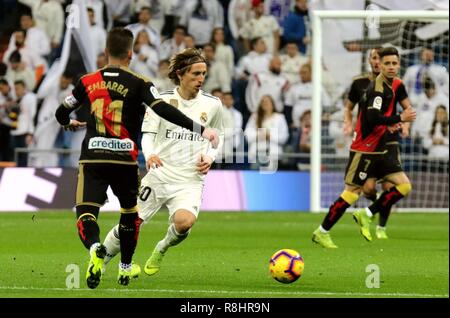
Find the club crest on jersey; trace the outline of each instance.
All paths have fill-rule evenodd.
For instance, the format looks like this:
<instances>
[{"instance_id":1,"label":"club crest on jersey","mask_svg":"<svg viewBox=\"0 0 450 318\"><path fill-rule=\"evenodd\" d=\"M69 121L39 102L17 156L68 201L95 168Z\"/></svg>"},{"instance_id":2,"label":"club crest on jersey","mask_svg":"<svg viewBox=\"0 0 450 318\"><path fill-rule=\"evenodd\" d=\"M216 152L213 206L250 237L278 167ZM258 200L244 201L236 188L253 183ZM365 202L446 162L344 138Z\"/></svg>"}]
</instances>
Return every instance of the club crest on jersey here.
<instances>
[{"instance_id":1,"label":"club crest on jersey","mask_svg":"<svg viewBox=\"0 0 450 318\"><path fill-rule=\"evenodd\" d=\"M375 97L373 104L373 108L380 110L382 106L382 98L380 96L376 96L378 97Z\"/></svg>"},{"instance_id":2,"label":"club crest on jersey","mask_svg":"<svg viewBox=\"0 0 450 318\"><path fill-rule=\"evenodd\" d=\"M207 117L207 113L206 112L202 112L200 116L200 119L202 123L206 123L208 119Z\"/></svg>"},{"instance_id":3,"label":"club crest on jersey","mask_svg":"<svg viewBox=\"0 0 450 318\"><path fill-rule=\"evenodd\" d=\"M361 172L359 173L359 177L361 180L365 180L367 177L367 173L363 172Z\"/></svg>"},{"instance_id":4,"label":"club crest on jersey","mask_svg":"<svg viewBox=\"0 0 450 318\"><path fill-rule=\"evenodd\" d=\"M175 107L176 108L178 108L178 100L176 99L170 99L169 104Z\"/></svg>"}]
</instances>

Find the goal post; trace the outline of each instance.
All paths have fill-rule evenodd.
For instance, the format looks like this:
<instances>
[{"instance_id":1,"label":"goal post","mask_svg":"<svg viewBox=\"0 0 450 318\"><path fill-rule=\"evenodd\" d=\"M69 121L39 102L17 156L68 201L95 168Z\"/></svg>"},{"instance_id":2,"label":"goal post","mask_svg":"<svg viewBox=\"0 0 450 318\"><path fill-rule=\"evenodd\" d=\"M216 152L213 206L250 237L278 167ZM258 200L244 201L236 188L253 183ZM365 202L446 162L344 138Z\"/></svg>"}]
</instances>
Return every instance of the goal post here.
<instances>
[{"instance_id":1,"label":"goal post","mask_svg":"<svg viewBox=\"0 0 450 318\"><path fill-rule=\"evenodd\" d=\"M323 180L326 173L323 166L324 158L337 162L338 155L323 154L324 140L322 122L323 109L321 97L323 78L323 63L339 63L339 60L324 61L323 36L328 30L324 28L324 22L330 19L351 21L360 20L364 29L364 23L370 19L377 19L382 22L388 20L432 22L441 21L448 25L449 11L417 11L413 10L397 11L367 10L344 10L340 11L330 10L314 10L312 14L312 76L313 88L312 111L311 156L310 195L310 212L317 212L326 211L331 203L328 199L324 199L324 190L328 182ZM448 195L443 195L438 197L431 195L423 197L423 201L399 208L398 210L413 211L433 211L448 212ZM435 162L421 155L415 155L411 160L428 166L421 168L419 179L426 183L427 177L429 182L445 182L444 189L448 193L448 157L445 165L436 170L447 176L444 181L433 180L433 176L426 175L427 171L435 172ZM346 160L349 156L347 147L347 156L339 158L340 164L334 163L334 174L341 186L333 186L334 192L333 197L336 198L343 189L343 179ZM420 187L433 192L433 187L424 186ZM446 202L437 204L436 200L445 200ZM434 202L425 202L429 196ZM360 75L361 71L352 75L354 76ZM442 193L442 188L434 190ZM445 56L448 64L448 52ZM409 175L409 171L405 168L405 172ZM351 76L347 84L351 83ZM367 203L363 199L361 204ZM416 194L412 191L412 197ZM386 45L392 44L389 41ZM413 179L413 189L415 185ZM445 171L438 170L442 168Z\"/></svg>"}]
</instances>

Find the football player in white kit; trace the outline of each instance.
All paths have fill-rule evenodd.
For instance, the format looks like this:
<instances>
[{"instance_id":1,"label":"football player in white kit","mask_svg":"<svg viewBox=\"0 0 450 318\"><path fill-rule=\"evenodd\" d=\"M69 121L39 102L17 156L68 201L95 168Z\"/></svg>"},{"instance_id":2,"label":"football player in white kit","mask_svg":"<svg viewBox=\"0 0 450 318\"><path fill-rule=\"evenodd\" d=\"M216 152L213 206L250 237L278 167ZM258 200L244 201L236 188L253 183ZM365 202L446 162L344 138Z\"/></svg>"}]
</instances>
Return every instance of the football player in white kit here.
<instances>
[{"instance_id":1,"label":"football player in white kit","mask_svg":"<svg viewBox=\"0 0 450 318\"><path fill-rule=\"evenodd\" d=\"M146 111L142 127L142 149L145 157L148 173L142 178L138 202L139 217L144 223L149 220L165 205L169 211L169 226L166 236L158 242L146 264L144 270L146 274L151 275L155 274L159 271L163 257L169 247L177 245L187 237L199 214L205 177L223 144L224 131L222 117L222 105L220 99L206 93L201 90L207 71L207 62L197 49L186 49L171 58L169 76L176 86L173 90L167 91L160 94L161 98L177 108L193 120L205 126L217 129L220 137L220 143L216 150L210 147L210 143L200 135L175 125L159 117L150 109ZM107 249L105 264L120 251L119 233L117 224L107 235L104 244Z\"/></svg>"}]
</instances>

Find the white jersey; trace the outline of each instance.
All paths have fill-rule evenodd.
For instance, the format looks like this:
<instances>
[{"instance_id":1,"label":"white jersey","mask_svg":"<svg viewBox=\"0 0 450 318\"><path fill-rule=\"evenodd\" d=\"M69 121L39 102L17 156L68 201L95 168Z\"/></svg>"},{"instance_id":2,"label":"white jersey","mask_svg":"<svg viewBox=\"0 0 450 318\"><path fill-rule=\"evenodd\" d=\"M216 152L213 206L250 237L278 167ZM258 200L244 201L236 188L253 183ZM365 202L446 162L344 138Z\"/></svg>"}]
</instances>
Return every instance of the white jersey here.
<instances>
[{"instance_id":1,"label":"white jersey","mask_svg":"<svg viewBox=\"0 0 450 318\"><path fill-rule=\"evenodd\" d=\"M214 159L217 154L217 149L212 149L210 142L204 139L199 133L193 132L169 122L158 116L149 108L147 108L142 127L142 132L156 134L153 151L161 160L164 166L148 171L162 182L167 183L195 183L204 181L205 175L201 174L196 171L196 166L201 154L206 154ZM183 99L178 93L178 86L172 90L161 93L161 98L166 102L176 107L187 116L193 120L207 127L211 127L218 130L220 141L218 149L223 145L223 137L224 131L223 127L222 104L219 99L200 90L196 98L189 100Z\"/></svg>"}]
</instances>

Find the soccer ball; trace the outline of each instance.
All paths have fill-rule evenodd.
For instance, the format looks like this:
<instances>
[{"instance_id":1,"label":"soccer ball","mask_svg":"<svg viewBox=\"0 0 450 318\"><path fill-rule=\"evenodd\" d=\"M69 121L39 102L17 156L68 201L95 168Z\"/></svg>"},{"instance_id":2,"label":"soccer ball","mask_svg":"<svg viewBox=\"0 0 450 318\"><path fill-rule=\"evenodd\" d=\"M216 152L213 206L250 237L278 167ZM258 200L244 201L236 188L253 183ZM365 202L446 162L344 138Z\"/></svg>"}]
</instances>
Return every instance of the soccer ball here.
<instances>
[{"instance_id":1,"label":"soccer ball","mask_svg":"<svg viewBox=\"0 0 450 318\"><path fill-rule=\"evenodd\" d=\"M300 278L303 273L304 269L304 263L303 259L300 254L296 251L291 249L281 249L273 254L271 258L269 267L271 275L274 279L282 283L288 284L293 282Z\"/></svg>"}]
</instances>

